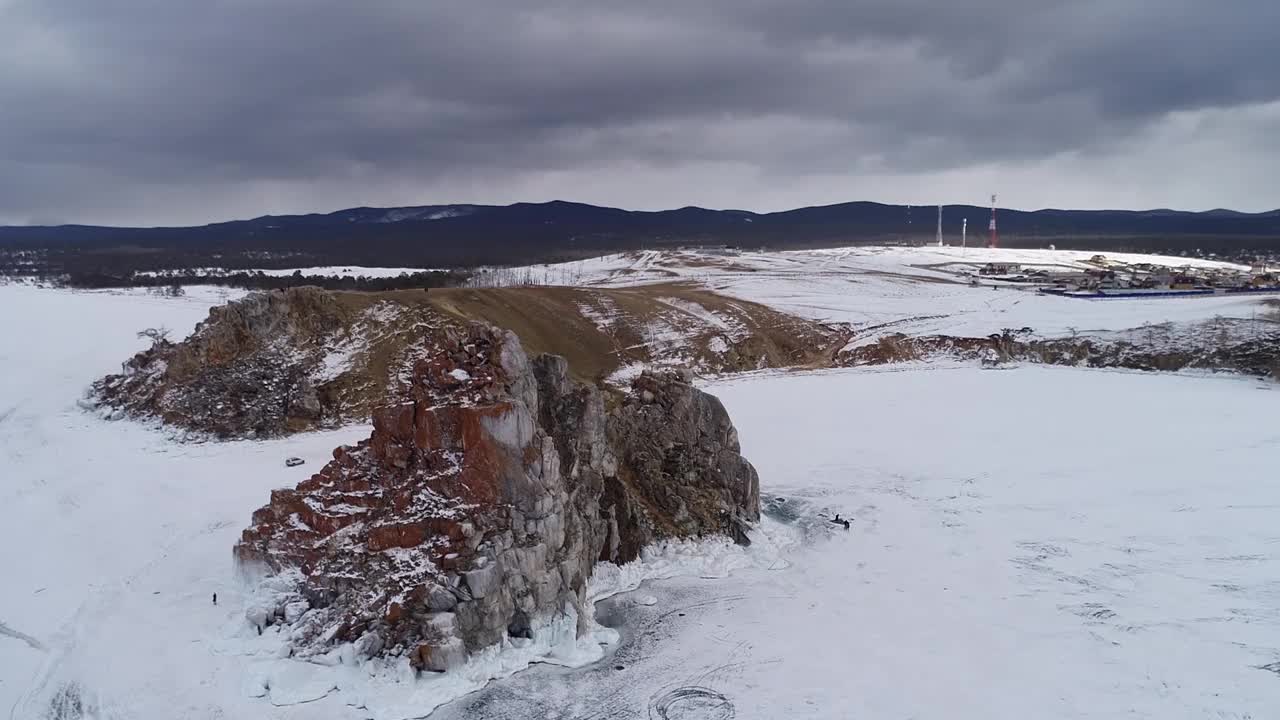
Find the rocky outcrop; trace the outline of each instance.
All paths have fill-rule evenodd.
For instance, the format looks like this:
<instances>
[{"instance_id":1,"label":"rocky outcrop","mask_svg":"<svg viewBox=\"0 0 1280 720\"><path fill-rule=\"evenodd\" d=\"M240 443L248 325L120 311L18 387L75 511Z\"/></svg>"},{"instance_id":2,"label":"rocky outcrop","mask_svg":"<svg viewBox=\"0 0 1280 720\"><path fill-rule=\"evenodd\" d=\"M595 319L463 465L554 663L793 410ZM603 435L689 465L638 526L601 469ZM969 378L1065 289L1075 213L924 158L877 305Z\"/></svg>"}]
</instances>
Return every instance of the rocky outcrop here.
<instances>
[{"instance_id":1,"label":"rocky outcrop","mask_svg":"<svg viewBox=\"0 0 1280 720\"><path fill-rule=\"evenodd\" d=\"M554 618L575 615L585 622L585 584L597 560L623 562L635 558L644 546L659 539L726 533L745 543L747 526L759 516L758 482L755 471L739 454L736 434L722 405L676 373L640 375L627 397L610 413L599 389L571 380L565 360L548 354L529 360L514 334L479 325L464 330L445 329L436 351L414 363L408 396L375 412L373 435L356 446L337 449L330 464L295 489L274 491L234 550L245 572L266 572L285 584L267 606L250 609L254 624L286 623L292 653L306 657L350 643L356 654L403 657L418 670L445 670L474 652L510 638L529 637Z\"/></svg>"},{"instance_id":2,"label":"rocky outcrop","mask_svg":"<svg viewBox=\"0 0 1280 720\"><path fill-rule=\"evenodd\" d=\"M186 340L176 343L156 337L151 347L125 362L121 373L96 382L89 393L98 404L123 414L156 419L173 426L218 438L276 436L353 421L366 421L374 410L405 391L406 380L399 370L435 347L440 331L458 324L427 305L395 302L362 295L344 296L308 286L253 294L214 309Z\"/></svg>"},{"instance_id":3,"label":"rocky outcrop","mask_svg":"<svg viewBox=\"0 0 1280 720\"><path fill-rule=\"evenodd\" d=\"M1175 371L1189 369L1231 372L1260 377L1280 377L1280 333L1248 320L1218 319L1200 323L1154 325L1122 331L1058 338L1038 338L1028 329L1010 330L984 337L959 337L942 335L910 336L898 333L879 337L876 342L858 346L839 354L837 363L846 366L875 365L946 358L995 364L1019 362L1099 368L1120 368L1151 371Z\"/></svg>"},{"instance_id":4,"label":"rocky outcrop","mask_svg":"<svg viewBox=\"0 0 1280 720\"><path fill-rule=\"evenodd\" d=\"M350 317L329 293L305 287L258 294L211 309L209 317L184 342L172 343L166 337L154 336L152 346L125 362L121 374L109 376L95 384L90 394L99 402L138 416L156 417L173 425L224 437L277 435L316 426L325 415L321 396L305 362L306 350L350 324Z\"/></svg>"},{"instance_id":5,"label":"rocky outcrop","mask_svg":"<svg viewBox=\"0 0 1280 720\"><path fill-rule=\"evenodd\" d=\"M126 362L121 372L96 382L90 396L110 417L131 416L156 419L199 435L222 437L269 437L370 418L372 411L406 394L414 361L441 350L444 330L476 321L512 329L532 347L571 358L578 378L602 381L625 366L691 366L706 374L825 362L845 342L843 330L779 313L763 306L727 299L697 288L664 286L648 288L526 288L447 290L438 292L336 293L308 287L258 293L213 309L190 337L178 343L156 336L152 346Z\"/></svg>"},{"instance_id":6,"label":"rocky outcrop","mask_svg":"<svg viewBox=\"0 0 1280 720\"><path fill-rule=\"evenodd\" d=\"M719 399L691 387L692 375L678 371L661 374L643 374L636 379L623 405L610 416L608 427L609 445L616 457L617 472L606 478L605 492L608 529L604 559L633 559L645 545L663 537L695 535L712 530L746 544L748 527L758 519L759 487L755 471L741 455L737 433Z\"/></svg>"}]
</instances>

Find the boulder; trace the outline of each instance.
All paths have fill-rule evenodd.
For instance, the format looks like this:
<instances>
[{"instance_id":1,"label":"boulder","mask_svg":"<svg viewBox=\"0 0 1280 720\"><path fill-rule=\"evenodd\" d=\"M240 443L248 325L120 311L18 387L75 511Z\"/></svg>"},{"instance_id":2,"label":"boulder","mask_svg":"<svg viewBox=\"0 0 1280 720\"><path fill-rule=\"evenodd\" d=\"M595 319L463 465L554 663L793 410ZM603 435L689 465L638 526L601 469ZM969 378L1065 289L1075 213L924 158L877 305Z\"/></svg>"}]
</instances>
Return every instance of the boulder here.
<instances>
[{"instance_id":1,"label":"boulder","mask_svg":"<svg viewBox=\"0 0 1280 720\"><path fill-rule=\"evenodd\" d=\"M376 656L384 648L384 642L380 634L376 632L367 632L358 639L354 644L353 650L356 656L361 659L368 659Z\"/></svg>"},{"instance_id":2,"label":"boulder","mask_svg":"<svg viewBox=\"0 0 1280 720\"><path fill-rule=\"evenodd\" d=\"M463 573L464 580L467 588L473 598L482 599L498 590L499 585L502 579L495 565L481 568Z\"/></svg>"},{"instance_id":3,"label":"boulder","mask_svg":"<svg viewBox=\"0 0 1280 720\"><path fill-rule=\"evenodd\" d=\"M285 622L291 625L297 622L310 608L309 602L303 600L302 600L287 603L284 607L284 618Z\"/></svg>"}]
</instances>

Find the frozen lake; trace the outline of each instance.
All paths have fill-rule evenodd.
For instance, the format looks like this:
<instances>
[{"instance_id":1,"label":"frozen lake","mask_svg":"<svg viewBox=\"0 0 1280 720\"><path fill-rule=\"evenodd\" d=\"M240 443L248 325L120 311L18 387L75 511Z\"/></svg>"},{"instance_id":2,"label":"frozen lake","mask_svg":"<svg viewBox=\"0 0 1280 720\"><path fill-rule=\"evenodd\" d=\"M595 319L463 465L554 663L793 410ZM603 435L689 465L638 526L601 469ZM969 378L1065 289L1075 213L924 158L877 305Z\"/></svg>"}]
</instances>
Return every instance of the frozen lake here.
<instances>
[{"instance_id":1,"label":"frozen lake","mask_svg":"<svg viewBox=\"0 0 1280 720\"><path fill-rule=\"evenodd\" d=\"M740 430L744 451L760 470L763 492L806 515L839 512L854 520L849 531L824 532L780 553L785 562L716 579L683 578L652 583L630 597L655 596L659 603L649 607L618 598L630 630L617 656L585 671L531 673L501 682L448 708L445 717L649 718L681 688L705 693L668 709L671 718L724 718L730 702L737 718L1236 718L1269 718L1280 705L1280 524L1280 487L1270 469L1280 457L1280 435L1271 419L1277 395L1245 380L1029 367L1006 371L946 368L755 377L714 384ZM780 540L794 534L769 521L765 531Z\"/></svg>"}]
</instances>

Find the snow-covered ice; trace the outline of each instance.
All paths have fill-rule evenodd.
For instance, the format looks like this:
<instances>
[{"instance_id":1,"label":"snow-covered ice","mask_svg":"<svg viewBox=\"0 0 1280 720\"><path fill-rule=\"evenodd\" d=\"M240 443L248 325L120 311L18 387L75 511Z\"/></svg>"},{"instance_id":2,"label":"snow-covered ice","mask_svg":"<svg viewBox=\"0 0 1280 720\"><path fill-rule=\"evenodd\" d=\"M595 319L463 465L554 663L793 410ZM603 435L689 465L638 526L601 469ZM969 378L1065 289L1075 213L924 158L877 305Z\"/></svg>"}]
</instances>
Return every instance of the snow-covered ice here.
<instances>
[{"instance_id":1,"label":"snow-covered ice","mask_svg":"<svg viewBox=\"0 0 1280 720\"><path fill-rule=\"evenodd\" d=\"M109 422L76 406L90 380L110 372L146 342L134 336L139 328L165 326L181 337L206 315L212 302L195 294L171 299L130 292L70 292L15 286L0 287L0 447L5 521L0 524L0 566L4 573L0 622L38 645L0 637L0 703L14 718L43 717L50 697L66 687L80 687L87 702L109 718L256 716L262 711L252 705L237 705L239 693L226 694L226 684L240 685L240 658L218 651L225 628L242 614L229 550L254 507L263 503L272 488L294 485L327 459L333 447L368 432L360 428L300 436L281 441L178 445L164 432L132 422ZM284 469L282 459L293 455L307 459L309 466Z\"/></svg>"},{"instance_id":2,"label":"snow-covered ice","mask_svg":"<svg viewBox=\"0 0 1280 720\"><path fill-rule=\"evenodd\" d=\"M855 517L854 531L796 559L790 576L764 576L762 587L743 577L744 611L722 616L733 627L749 628L750 663L735 679L751 718L795 716L812 702L860 717L1037 717L1262 718L1280 708L1280 676L1259 668L1280 660L1280 526L1280 487L1272 479L1280 441L1270 423L1278 397L1252 381L1036 367L999 373L972 368L826 374L736 382L715 386L738 425L747 456L759 466L766 492L812 499Z\"/></svg>"}]
</instances>

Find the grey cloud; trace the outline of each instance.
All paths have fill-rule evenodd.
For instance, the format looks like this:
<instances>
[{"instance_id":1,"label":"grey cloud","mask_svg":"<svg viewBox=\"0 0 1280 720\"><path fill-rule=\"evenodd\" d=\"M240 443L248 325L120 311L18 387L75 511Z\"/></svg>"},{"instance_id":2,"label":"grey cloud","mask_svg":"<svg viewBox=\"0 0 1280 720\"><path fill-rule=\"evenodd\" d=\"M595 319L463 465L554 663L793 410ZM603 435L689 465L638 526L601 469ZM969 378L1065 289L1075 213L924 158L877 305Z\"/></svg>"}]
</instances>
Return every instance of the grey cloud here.
<instances>
[{"instance_id":1,"label":"grey cloud","mask_svg":"<svg viewBox=\"0 0 1280 720\"><path fill-rule=\"evenodd\" d=\"M149 223L253 214L277 206L243 197L244 186L276 186L293 209L328 209L324 203L399 202L409 187L426 193L465 187L474 197L417 197L414 202L497 200L539 178L589 178L613 168L644 167L665 171L678 188L683 169L700 168L686 195L696 203L707 166L743 166L781 186L845 171L896 175L962 171L971 167L1034 162L1057 155L1111 155L1149 136L1170 113L1254 106L1280 99L1273 58L1280 35L1280 11L1272 0L1242 0L1225 6L1187 0L1082 0L1075 2L999 0L719 0L630 3L583 0L446 2L298 0L0 0L0 219L53 215L75 220ZM647 207L657 197L648 186L617 184L612 204ZM779 197L758 189L735 206L772 206ZM578 185L568 180L546 191L567 197ZM370 188L398 188L370 198Z\"/></svg>"}]
</instances>

